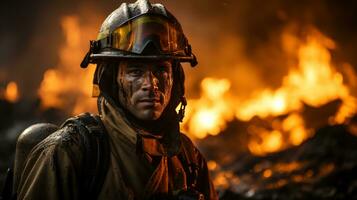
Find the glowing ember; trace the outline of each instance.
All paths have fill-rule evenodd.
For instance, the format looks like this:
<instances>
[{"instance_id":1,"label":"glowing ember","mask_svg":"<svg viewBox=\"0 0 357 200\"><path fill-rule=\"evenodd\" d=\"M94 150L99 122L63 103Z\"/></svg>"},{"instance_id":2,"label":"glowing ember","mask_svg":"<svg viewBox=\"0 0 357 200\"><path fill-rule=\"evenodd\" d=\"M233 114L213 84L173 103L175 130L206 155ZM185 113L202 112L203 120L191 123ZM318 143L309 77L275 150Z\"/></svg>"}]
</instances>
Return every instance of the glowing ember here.
<instances>
[{"instance_id":1,"label":"glowing ember","mask_svg":"<svg viewBox=\"0 0 357 200\"><path fill-rule=\"evenodd\" d=\"M10 102L14 102L13 103L18 101L19 97L19 93L17 84L15 82L11 82L7 84L6 88L1 96L4 96L4 100L5 99Z\"/></svg>"},{"instance_id":2,"label":"glowing ember","mask_svg":"<svg viewBox=\"0 0 357 200\"><path fill-rule=\"evenodd\" d=\"M326 164L322 166L321 167L320 172L319 170L319 175L321 176L325 176L329 174L335 169L335 165L333 163L329 163L327 164Z\"/></svg>"},{"instance_id":3,"label":"glowing ember","mask_svg":"<svg viewBox=\"0 0 357 200\"><path fill-rule=\"evenodd\" d=\"M273 166L273 170L277 172L280 172L289 173L293 171L295 171L299 169L303 166L304 166L304 163L296 162L292 162L288 163L278 163Z\"/></svg>"},{"instance_id":4,"label":"glowing ember","mask_svg":"<svg viewBox=\"0 0 357 200\"><path fill-rule=\"evenodd\" d=\"M208 161L207 163L208 169L212 171L217 169L218 167L217 163L214 161Z\"/></svg>"},{"instance_id":5,"label":"glowing ember","mask_svg":"<svg viewBox=\"0 0 357 200\"><path fill-rule=\"evenodd\" d=\"M268 169L263 172L263 176L264 178L268 178L272 176L272 171L269 169Z\"/></svg>"},{"instance_id":6,"label":"glowing ember","mask_svg":"<svg viewBox=\"0 0 357 200\"><path fill-rule=\"evenodd\" d=\"M86 46L88 45L89 38L93 37L96 31L91 29L92 26L80 26L79 21L77 17L69 16L62 19L61 24L66 37L66 42L59 52L60 61L57 67L50 69L45 72L44 77L39 90L39 95L42 101L42 105L44 108L53 107L62 109L70 112L73 114L78 114L85 111L90 111L95 112L95 100L90 98L91 94L92 76L94 68L90 67L86 70L80 69L79 65L83 55L85 55Z\"/></svg>"},{"instance_id":7,"label":"glowing ember","mask_svg":"<svg viewBox=\"0 0 357 200\"><path fill-rule=\"evenodd\" d=\"M226 171L221 169L219 165L214 161L208 161L208 167L211 173L212 171L213 175L213 183L218 190L224 190L228 189L233 186L237 186L241 182L240 178L235 175L234 172L230 171ZM234 191L234 188L230 188L233 189Z\"/></svg>"}]
</instances>

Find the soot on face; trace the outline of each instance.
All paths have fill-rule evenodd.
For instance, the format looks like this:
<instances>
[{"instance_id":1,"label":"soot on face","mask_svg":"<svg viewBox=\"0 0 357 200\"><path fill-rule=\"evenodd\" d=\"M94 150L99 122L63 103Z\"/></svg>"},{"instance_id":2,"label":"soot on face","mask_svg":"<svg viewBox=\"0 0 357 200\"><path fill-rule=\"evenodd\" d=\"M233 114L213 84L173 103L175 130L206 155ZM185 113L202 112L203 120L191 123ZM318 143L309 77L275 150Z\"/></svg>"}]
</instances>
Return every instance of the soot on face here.
<instances>
[{"instance_id":1,"label":"soot on face","mask_svg":"<svg viewBox=\"0 0 357 200\"><path fill-rule=\"evenodd\" d=\"M117 82L119 86L119 100L122 105L137 118L141 120L157 120L162 114L169 102L173 83L172 66L171 62L167 61L157 61L155 62L122 62L119 67L117 78Z\"/></svg>"}]
</instances>

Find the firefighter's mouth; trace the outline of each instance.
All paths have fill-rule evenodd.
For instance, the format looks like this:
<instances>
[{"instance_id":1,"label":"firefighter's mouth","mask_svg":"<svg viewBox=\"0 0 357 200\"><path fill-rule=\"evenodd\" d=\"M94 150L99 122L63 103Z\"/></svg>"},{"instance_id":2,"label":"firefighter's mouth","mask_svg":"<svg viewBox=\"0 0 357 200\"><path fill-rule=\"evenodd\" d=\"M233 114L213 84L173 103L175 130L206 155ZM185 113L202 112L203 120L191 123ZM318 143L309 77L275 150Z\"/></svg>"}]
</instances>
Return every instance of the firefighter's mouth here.
<instances>
[{"instance_id":1,"label":"firefighter's mouth","mask_svg":"<svg viewBox=\"0 0 357 200\"><path fill-rule=\"evenodd\" d=\"M138 103L150 105L160 104L161 102L160 98L143 98L142 100L141 98L138 102Z\"/></svg>"}]
</instances>

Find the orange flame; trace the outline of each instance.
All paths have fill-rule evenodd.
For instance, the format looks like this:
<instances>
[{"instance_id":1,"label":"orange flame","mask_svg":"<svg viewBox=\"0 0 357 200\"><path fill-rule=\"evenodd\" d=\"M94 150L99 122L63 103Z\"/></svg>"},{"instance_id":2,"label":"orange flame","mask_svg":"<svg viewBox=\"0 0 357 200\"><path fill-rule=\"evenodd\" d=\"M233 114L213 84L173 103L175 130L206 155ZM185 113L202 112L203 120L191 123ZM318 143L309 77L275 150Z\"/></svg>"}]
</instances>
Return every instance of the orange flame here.
<instances>
[{"instance_id":1,"label":"orange flame","mask_svg":"<svg viewBox=\"0 0 357 200\"><path fill-rule=\"evenodd\" d=\"M256 154L261 155L265 153L271 153L277 151L282 148L283 143L282 134L280 131L276 130L270 132L263 130L262 130L257 133L256 134L260 136L261 140L252 140L248 143L248 147L251 152Z\"/></svg>"},{"instance_id":2,"label":"orange flame","mask_svg":"<svg viewBox=\"0 0 357 200\"><path fill-rule=\"evenodd\" d=\"M238 120L248 121L255 116L263 118L285 114L289 114L287 118L279 122L272 130L256 127L249 130L253 136L247 146L252 153L261 155L277 151L288 147L291 145L298 145L312 135L312 131L305 128L304 121L300 114L303 107L303 103L315 107L321 106L333 100L340 99L342 104L337 113L331 120L332 123L343 123L349 118L355 114L357 110L357 98L353 96L341 73L336 71L331 61L330 50L335 48L334 42L316 30L311 30L309 35L304 42L292 35L283 34L284 40L284 45L288 46L295 42L299 43L294 53L298 60L297 66L290 69L287 75L283 78L281 86L275 90L269 89L265 89L259 92L255 92L251 98L244 100L238 100L238 98L233 96L229 90L230 80L226 79L217 79L207 78L202 81L202 96L197 100L189 100L189 108L187 114L187 118L184 122L184 130L198 138L203 138L209 134L215 135L225 129L227 121L233 120L232 113ZM223 81L225 86L223 90L216 89L221 86Z\"/></svg>"},{"instance_id":3,"label":"orange flame","mask_svg":"<svg viewBox=\"0 0 357 200\"><path fill-rule=\"evenodd\" d=\"M281 87L274 91L267 89L262 92L252 99L245 102L241 108L236 111L237 118L248 120L256 115L263 117L270 115L284 114L292 111L301 109L303 102L311 106L317 107L336 99L341 99L344 103L335 119L336 123L341 123L355 112L357 104L355 97L351 96L348 87L343 82L343 76L332 67L331 62L331 56L328 49L333 49L335 45L332 40L329 39L317 32L313 32L307 39L306 43L302 44L298 50L297 55L299 60L299 64L297 68L290 70L289 74L283 78L283 83Z\"/></svg>"},{"instance_id":4,"label":"orange flame","mask_svg":"<svg viewBox=\"0 0 357 200\"><path fill-rule=\"evenodd\" d=\"M18 87L16 83L12 81L13 82L9 82L6 87L4 91L0 92L2 93L0 96L3 96L3 98L10 102L14 103L18 101L19 97L19 92Z\"/></svg>"},{"instance_id":5,"label":"orange flame","mask_svg":"<svg viewBox=\"0 0 357 200\"><path fill-rule=\"evenodd\" d=\"M227 98L222 98L230 88L230 82L225 79L218 80L210 78L207 78L202 81L201 85L202 91L202 97L197 100L189 100L188 102L187 115L190 116L190 121L184 121L184 123L188 123L186 127L189 133L195 133L195 137L201 138L205 137L207 133L215 135L225 129L226 121L233 120L233 112L231 112Z\"/></svg>"},{"instance_id":6,"label":"orange flame","mask_svg":"<svg viewBox=\"0 0 357 200\"><path fill-rule=\"evenodd\" d=\"M69 111L73 114L77 114L86 111L90 111L95 112L95 100L90 98L91 95L92 75L95 69L90 67L85 70L80 69L79 66L81 59L86 52L84 51L89 39L96 31L86 26L80 26L78 17L71 16L63 18L61 22L66 38L66 42L59 52L60 61L57 67L50 69L45 72L44 77L38 92L42 102L42 106L45 108L51 107L60 108Z\"/></svg>"}]
</instances>

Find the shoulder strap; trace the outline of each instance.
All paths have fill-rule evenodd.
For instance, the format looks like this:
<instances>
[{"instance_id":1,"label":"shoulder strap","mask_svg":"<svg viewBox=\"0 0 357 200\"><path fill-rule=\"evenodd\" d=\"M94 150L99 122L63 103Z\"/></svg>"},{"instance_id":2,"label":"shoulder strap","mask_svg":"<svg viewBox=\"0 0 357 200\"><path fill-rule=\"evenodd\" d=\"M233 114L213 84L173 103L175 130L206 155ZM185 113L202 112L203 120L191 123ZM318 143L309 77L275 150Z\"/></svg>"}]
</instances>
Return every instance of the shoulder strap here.
<instances>
[{"instance_id":1,"label":"shoulder strap","mask_svg":"<svg viewBox=\"0 0 357 200\"><path fill-rule=\"evenodd\" d=\"M109 144L107 133L105 128L99 116L88 113L84 113L69 119L61 126L66 126L72 124L79 128L79 133L82 139L83 146L85 147L83 169L84 170L80 178L81 182L81 189L80 193L81 195L81 199L97 199L101 190L103 184L105 180L106 175L109 164L110 153Z\"/></svg>"}]
</instances>

